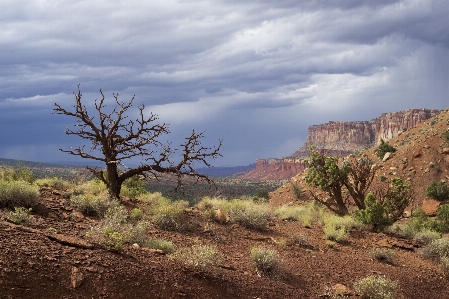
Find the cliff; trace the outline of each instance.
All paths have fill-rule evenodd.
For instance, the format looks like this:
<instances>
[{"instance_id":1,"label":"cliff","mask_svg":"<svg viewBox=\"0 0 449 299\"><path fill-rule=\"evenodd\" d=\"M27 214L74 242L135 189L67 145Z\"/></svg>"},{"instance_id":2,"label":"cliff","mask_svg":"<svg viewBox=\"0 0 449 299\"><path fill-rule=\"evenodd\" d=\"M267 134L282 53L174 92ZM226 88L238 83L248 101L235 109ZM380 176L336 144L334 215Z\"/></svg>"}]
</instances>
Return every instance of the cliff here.
<instances>
[{"instance_id":1,"label":"cliff","mask_svg":"<svg viewBox=\"0 0 449 299\"><path fill-rule=\"evenodd\" d=\"M309 155L308 148L313 145L319 149L323 149L329 154L343 157L361 150L374 146L379 143L381 139L386 141L396 137L406 130L415 126L440 113L440 110L422 109L410 109L399 112L385 113L375 119L368 121L350 121L346 122L332 121L325 124L309 126L308 135L306 141L303 146L294 153L289 158L256 160L256 168L243 175L245 178L262 180L273 179L287 179L292 177L304 170L307 166L302 160Z\"/></svg>"},{"instance_id":2,"label":"cliff","mask_svg":"<svg viewBox=\"0 0 449 299\"><path fill-rule=\"evenodd\" d=\"M304 157L308 156L308 148L312 145L320 149L329 150L340 156L344 156L379 144L381 139L386 141L396 137L404 131L415 126L440 113L440 110L420 109L409 109L400 112L386 113L375 119L368 121L354 121L344 122L332 121L325 124L310 126L308 130L308 135L305 144L292 155L295 157Z\"/></svg>"}]
</instances>

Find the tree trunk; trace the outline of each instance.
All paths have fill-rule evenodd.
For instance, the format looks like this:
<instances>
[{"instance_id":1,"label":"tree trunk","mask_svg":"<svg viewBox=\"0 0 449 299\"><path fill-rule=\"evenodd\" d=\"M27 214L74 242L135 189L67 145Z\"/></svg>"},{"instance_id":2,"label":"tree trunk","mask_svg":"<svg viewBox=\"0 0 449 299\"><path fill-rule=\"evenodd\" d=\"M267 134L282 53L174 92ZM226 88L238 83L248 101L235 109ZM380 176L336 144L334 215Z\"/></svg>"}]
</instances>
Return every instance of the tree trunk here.
<instances>
[{"instance_id":1,"label":"tree trunk","mask_svg":"<svg viewBox=\"0 0 449 299\"><path fill-rule=\"evenodd\" d=\"M338 210L339 215L343 216L344 215L348 215L349 213L348 209L345 204L342 196L341 187L339 188L335 188L333 191L334 198L337 204Z\"/></svg>"},{"instance_id":2,"label":"tree trunk","mask_svg":"<svg viewBox=\"0 0 449 299\"><path fill-rule=\"evenodd\" d=\"M114 164L108 164L107 167L107 184L109 196L112 199L119 199L120 197L121 187L122 183L119 178L117 168L118 167Z\"/></svg>"}]
</instances>

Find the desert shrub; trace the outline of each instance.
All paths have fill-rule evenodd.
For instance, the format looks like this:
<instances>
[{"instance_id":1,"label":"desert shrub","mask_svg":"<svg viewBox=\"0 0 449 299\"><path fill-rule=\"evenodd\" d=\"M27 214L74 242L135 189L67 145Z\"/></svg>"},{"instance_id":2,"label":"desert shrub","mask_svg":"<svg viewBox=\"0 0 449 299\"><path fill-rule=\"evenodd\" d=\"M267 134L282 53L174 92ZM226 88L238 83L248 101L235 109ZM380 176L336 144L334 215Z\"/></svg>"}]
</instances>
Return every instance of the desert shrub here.
<instances>
[{"instance_id":1,"label":"desert shrub","mask_svg":"<svg viewBox=\"0 0 449 299\"><path fill-rule=\"evenodd\" d=\"M97 216L101 217L105 214L108 209L113 208L119 206L119 202L116 200L111 200L108 195L107 192L103 192L103 193L96 195L89 193L74 195L71 196L70 201L74 204L76 209L86 215Z\"/></svg>"},{"instance_id":2,"label":"desert shrub","mask_svg":"<svg viewBox=\"0 0 449 299\"><path fill-rule=\"evenodd\" d=\"M221 262L223 258L222 254L214 246L208 245L204 245L197 243L190 247L182 248L174 253L170 258L190 269L198 271L205 271L209 268L214 266L218 266Z\"/></svg>"},{"instance_id":3,"label":"desert shrub","mask_svg":"<svg viewBox=\"0 0 449 299\"><path fill-rule=\"evenodd\" d=\"M396 257L396 255L394 251L390 249L382 248L373 248L370 252L373 257L374 258L379 261L382 262L392 265L394 264L394 261Z\"/></svg>"},{"instance_id":4,"label":"desert shrub","mask_svg":"<svg viewBox=\"0 0 449 299\"><path fill-rule=\"evenodd\" d=\"M364 299L394 299L394 294L396 289L397 283L383 277L374 275L369 276L364 278L354 283L354 291Z\"/></svg>"},{"instance_id":5,"label":"desert shrub","mask_svg":"<svg viewBox=\"0 0 449 299\"><path fill-rule=\"evenodd\" d=\"M10 211L10 212L6 214L6 218L10 221L14 223L19 224L26 222L28 222L29 217L29 213L30 213L32 209L30 208L19 207L15 207L14 210L15 211Z\"/></svg>"},{"instance_id":6,"label":"desert shrub","mask_svg":"<svg viewBox=\"0 0 449 299\"><path fill-rule=\"evenodd\" d=\"M393 220L389 217L384 206L379 202L375 198L373 194L369 193L365 200L365 204L366 208L364 209L354 211L354 218L358 221L362 222L363 224L367 224L372 225L374 230L381 230L385 227L392 224Z\"/></svg>"},{"instance_id":7,"label":"desert shrub","mask_svg":"<svg viewBox=\"0 0 449 299\"><path fill-rule=\"evenodd\" d=\"M383 182L387 180L387 177L383 175L380 176L380 181Z\"/></svg>"},{"instance_id":8,"label":"desert shrub","mask_svg":"<svg viewBox=\"0 0 449 299\"><path fill-rule=\"evenodd\" d=\"M236 222L247 228L263 230L267 228L270 221L272 217L272 213L271 208L264 204L256 204L250 201L244 200L233 200L229 202L227 209L228 216L230 217L231 221Z\"/></svg>"},{"instance_id":9,"label":"desert shrub","mask_svg":"<svg viewBox=\"0 0 449 299\"><path fill-rule=\"evenodd\" d=\"M130 178L127 179L123 182L121 190L120 195L123 196L135 199L136 198L141 195L144 195L148 193L146 189L146 183L144 179L137 175L135 175Z\"/></svg>"},{"instance_id":10,"label":"desert shrub","mask_svg":"<svg viewBox=\"0 0 449 299\"><path fill-rule=\"evenodd\" d=\"M95 179L85 182L79 185L74 188L73 195L89 194L92 195L99 195L107 192L107 188L105 184L101 181L99 179L95 178Z\"/></svg>"},{"instance_id":11,"label":"desert shrub","mask_svg":"<svg viewBox=\"0 0 449 299\"><path fill-rule=\"evenodd\" d=\"M437 183L436 181L432 180L432 182L426 187L425 194L427 196L438 201L444 201L449 199L449 186L444 182L440 181Z\"/></svg>"},{"instance_id":12,"label":"desert shrub","mask_svg":"<svg viewBox=\"0 0 449 299\"><path fill-rule=\"evenodd\" d=\"M331 214L327 214L323 219L324 226L323 229L326 239L334 241L341 243L347 241L349 234L349 229L357 225L355 220L349 216L345 216L343 217Z\"/></svg>"},{"instance_id":13,"label":"desert shrub","mask_svg":"<svg viewBox=\"0 0 449 299\"><path fill-rule=\"evenodd\" d=\"M435 240L439 239L442 237L440 233L433 230L428 229L424 229L420 231L415 233L413 237L415 240L423 244L428 244Z\"/></svg>"},{"instance_id":14,"label":"desert shrub","mask_svg":"<svg viewBox=\"0 0 449 299\"><path fill-rule=\"evenodd\" d=\"M135 208L130 211L130 218L135 221L140 220L143 218L144 214L143 210L139 208Z\"/></svg>"},{"instance_id":15,"label":"desert shrub","mask_svg":"<svg viewBox=\"0 0 449 299\"><path fill-rule=\"evenodd\" d=\"M298 200L300 199L303 192L301 188L297 185L293 183L291 184L292 188L292 192Z\"/></svg>"},{"instance_id":16,"label":"desert shrub","mask_svg":"<svg viewBox=\"0 0 449 299\"><path fill-rule=\"evenodd\" d=\"M28 168L20 164L18 167L10 168L4 168L0 169L0 181L23 181L31 184L35 180L33 172Z\"/></svg>"},{"instance_id":17,"label":"desert shrub","mask_svg":"<svg viewBox=\"0 0 449 299\"><path fill-rule=\"evenodd\" d=\"M432 259L438 261L442 258L445 257L449 257L449 240L444 238L440 238L442 239L437 239L431 242L425 247L422 249L422 253L424 257Z\"/></svg>"},{"instance_id":18,"label":"desert shrub","mask_svg":"<svg viewBox=\"0 0 449 299\"><path fill-rule=\"evenodd\" d=\"M154 249L162 250L164 253L169 254L173 253L174 251L174 246L172 242L158 239L149 238L144 241L143 246Z\"/></svg>"},{"instance_id":19,"label":"desert shrub","mask_svg":"<svg viewBox=\"0 0 449 299\"><path fill-rule=\"evenodd\" d=\"M381 142L377 149L375 151L376 155L381 159L383 159L383 158L387 152L395 152L396 150L395 148L387 143L382 139L381 138Z\"/></svg>"},{"instance_id":20,"label":"desert shrub","mask_svg":"<svg viewBox=\"0 0 449 299\"><path fill-rule=\"evenodd\" d=\"M442 134L441 136L442 138L446 143L447 144L449 145L449 131L447 131L443 133Z\"/></svg>"},{"instance_id":21,"label":"desert shrub","mask_svg":"<svg viewBox=\"0 0 449 299\"><path fill-rule=\"evenodd\" d=\"M438 228L440 232L445 233L449 232L449 205L444 205L438 207L436 215L438 220L439 220L438 224Z\"/></svg>"},{"instance_id":22,"label":"desert shrub","mask_svg":"<svg viewBox=\"0 0 449 299\"><path fill-rule=\"evenodd\" d=\"M19 207L31 207L37 204L39 199L39 188L24 181L0 181L0 207L6 207L10 208Z\"/></svg>"},{"instance_id":23,"label":"desert shrub","mask_svg":"<svg viewBox=\"0 0 449 299\"><path fill-rule=\"evenodd\" d=\"M278 216L281 220L290 221L297 221L301 219L302 215L304 215L306 209L302 206L288 206L284 205L279 207L275 210L275 215Z\"/></svg>"},{"instance_id":24,"label":"desert shrub","mask_svg":"<svg viewBox=\"0 0 449 299\"><path fill-rule=\"evenodd\" d=\"M385 233L389 233L395 235L395 236L404 238L411 239L415 236L416 232L413 228L408 225L404 225L392 224L394 225L385 228L384 231Z\"/></svg>"},{"instance_id":25,"label":"desert shrub","mask_svg":"<svg viewBox=\"0 0 449 299\"><path fill-rule=\"evenodd\" d=\"M258 188L255 193L255 197L253 197L253 200L258 203L267 202L269 199L269 193L267 189L265 188Z\"/></svg>"},{"instance_id":26,"label":"desert shrub","mask_svg":"<svg viewBox=\"0 0 449 299\"><path fill-rule=\"evenodd\" d=\"M253 247L250 252L251 259L255 265L258 272L264 275L271 277L279 275L280 270L281 260L279 253L275 250L262 247Z\"/></svg>"},{"instance_id":27,"label":"desert shrub","mask_svg":"<svg viewBox=\"0 0 449 299\"><path fill-rule=\"evenodd\" d=\"M405 208L410 204L413 199L413 191L412 191L410 179L404 181L400 178L391 178L391 188L390 186L386 189L379 189L376 193L376 199L381 203L385 210L385 211L394 222L403 215Z\"/></svg>"},{"instance_id":28,"label":"desert shrub","mask_svg":"<svg viewBox=\"0 0 449 299\"><path fill-rule=\"evenodd\" d=\"M92 242L112 251L123 252L127 244L132 243L138 243L143 244L148 235L149 223L141 221L134 225L127 222L128 216L126 208L120 206L109 208L106 212L103 219L96 225L90 228L86 235Z\"/></svg>"},{"instance_id":29,"label":"desert shrub","mask_svg":"<svg viewBox=\"0 0 449 299\"><path fill-rule=\"evenodd\" d=\"M51 187L59 190L66 189L70 188L72 185L68 182L62 179L55 177L51 178L47 178L37 179L35 182L38 186L42 186Z\"/></svg>"},{"instance_id":30,"label":"desert shrub","mask_svg":"<svg viewBox=\"0 0 449 299\"><path fill-rule=\"evenodd\" d=\"M176 231L181 230L185 227L186 223L186 218L184 214L184 208L174 203L170 204L157 207L154 211L152 219L153 223L160 228L166 230Z\"/></svg>"},{"instance_id":31,"label":"desert shrub","mask_svg":"<svg viewBox=\"0 0 449 299\"><path fill-rule=\"evenodd\" d=\"M156 192L152 193L145 193L139 194L136 199L151 206L152 207L157 207L170 204L170 199L166 198L159 192Z\"/></svg>"}]
</instances>

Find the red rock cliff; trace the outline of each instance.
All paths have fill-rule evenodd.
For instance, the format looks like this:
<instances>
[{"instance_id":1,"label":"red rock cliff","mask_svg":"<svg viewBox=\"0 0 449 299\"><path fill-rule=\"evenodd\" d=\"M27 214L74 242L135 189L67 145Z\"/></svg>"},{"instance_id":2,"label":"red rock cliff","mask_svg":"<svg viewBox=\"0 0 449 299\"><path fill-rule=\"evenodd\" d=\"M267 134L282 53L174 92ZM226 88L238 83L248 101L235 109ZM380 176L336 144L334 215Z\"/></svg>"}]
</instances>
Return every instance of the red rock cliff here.
<instances>
[{"instance_id":1,"label":"red rock cliff","mask_svg":"<svg viewBox=\"0 0 449 299\"><path fill-rule=\"evenodd\" d=\"M304 170L308 166L301 160L308 156L308 148L312 145L327 152L332 155L345 156L368 147L374 146L379 143L381 139L388 140L398 136L401 132L418 124L440 113L440 110L420 109L410 109L399 112L385 113L375 119L368 121L351 121L347 122L331 121L325 124L309 126L308 135L305 144L289 158L256 160L256 168L243 175L246 178L262 180L273 179L287 179L292 177Z\"/></svg>"},{"instance_id":2,"label":"red rock cliff","mask_svg":"<svg viewBox=\"0 0 449 299\"><path fill-rule=\"evenodd\" d=\"M379 144L381 139L388 140L398 136L401 132L418 124L438 114L440 110L420 109L409 109L400 112L386 113L375 119L369 121L331 122L320 125L316 125L309 127L308 134L305 144L291 156L298 157L303 157L308 156L308 148L312 145L320 149L333 150L338 156L342 156Z\"/></svg>"}]
</instances>

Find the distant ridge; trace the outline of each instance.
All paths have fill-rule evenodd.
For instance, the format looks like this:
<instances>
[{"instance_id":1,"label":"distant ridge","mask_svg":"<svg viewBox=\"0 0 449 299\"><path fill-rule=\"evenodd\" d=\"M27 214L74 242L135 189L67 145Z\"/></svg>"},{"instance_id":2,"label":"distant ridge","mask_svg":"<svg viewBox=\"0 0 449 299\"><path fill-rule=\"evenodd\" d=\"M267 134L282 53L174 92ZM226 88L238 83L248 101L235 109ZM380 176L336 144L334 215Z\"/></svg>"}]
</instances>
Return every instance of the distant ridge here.
<instances>
[{"instance_id":1,"label":"distant ridge","mask_svg":"<svg viewBox=\"0 0 449 299\"><path fill-rule=\"evenodd\" d=\"M231 176L239 173L246 172L250 171L256 167L256 163L254 163L247 166L225 167L220 167L202 168L196 169L199 174L207 175L213 177L220 177Z\"/></svg>"}]
</instances>

